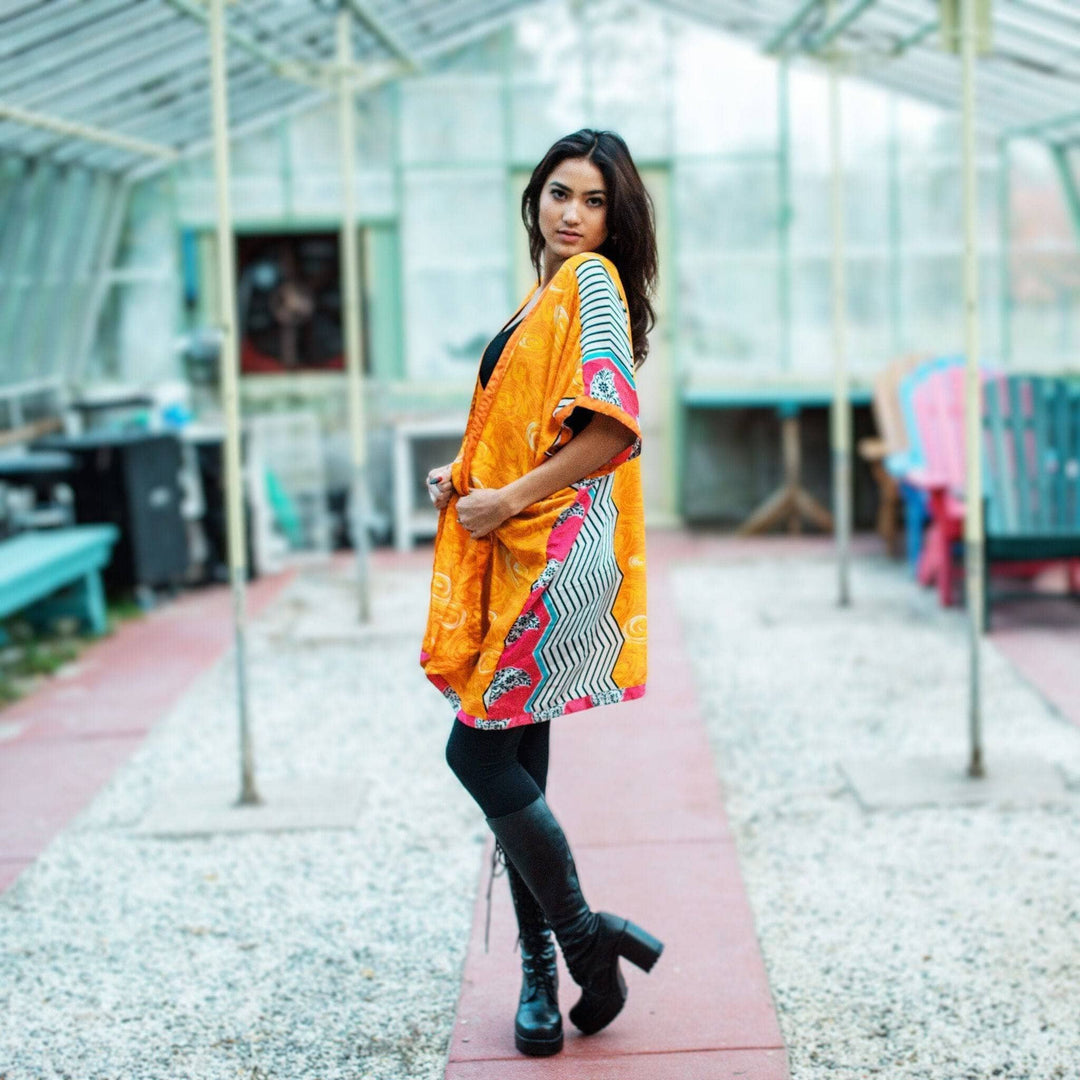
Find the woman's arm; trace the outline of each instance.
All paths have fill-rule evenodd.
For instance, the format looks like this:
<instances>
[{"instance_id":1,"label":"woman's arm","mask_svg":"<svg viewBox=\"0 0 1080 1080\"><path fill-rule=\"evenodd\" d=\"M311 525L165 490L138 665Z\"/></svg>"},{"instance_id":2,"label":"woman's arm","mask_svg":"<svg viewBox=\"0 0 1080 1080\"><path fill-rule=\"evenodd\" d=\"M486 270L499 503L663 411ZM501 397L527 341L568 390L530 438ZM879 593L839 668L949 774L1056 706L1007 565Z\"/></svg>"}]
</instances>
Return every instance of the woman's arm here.
<instances>
[{"instance_id":1,"label":"woman's arm","mask_svg":"<svg viewBox=\"0 0 1080 1080\"><path fill-rule=\"evenodd\" d=\"M479 488L459 500L456 507L458 520L474 539L483 537L529 506L578 481L603 466L633 443L637 436L618 420L601 413L594 413L589 424L550 458L518 479L501 488Z\"/></svg>"}]
</instances>

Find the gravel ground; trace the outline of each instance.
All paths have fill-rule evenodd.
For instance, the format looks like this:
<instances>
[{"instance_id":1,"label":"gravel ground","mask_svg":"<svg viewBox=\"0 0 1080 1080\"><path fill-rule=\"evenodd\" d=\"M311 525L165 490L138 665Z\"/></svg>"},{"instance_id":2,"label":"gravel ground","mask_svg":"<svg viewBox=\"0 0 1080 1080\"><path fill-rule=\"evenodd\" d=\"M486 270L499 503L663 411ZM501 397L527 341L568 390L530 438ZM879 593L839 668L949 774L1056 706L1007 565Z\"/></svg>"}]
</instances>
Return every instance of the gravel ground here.
<instances>
[{"instance_id":1,"label":"gravel ground","mask_svg":"<svg viewBox=\"0 0 1080 1080\"><path fill-rule=\"evenodd\" d=\"M854 607L841 611L835 604L835 569L829 561L798 560L676 567L674 580L740 859L795 1080L874 1076L944 1080L1073 1080L1080 1075L1080 1029L1076 1023L1080 975L1080 731L1049 708L990 645L984 650L985 750L989 771L1017 752L1041 755L1062 770L1070 787L1058 805L945 807L864 812L838 766L853 757L939 755L961 767L966 761L967 626L959 613L943 611L887 560L860 560L853 569ZM699 601L703 595L723 599L706 611Z\"/></svg>"},{"instance_id":2,"label":"gravel ground","mask_svg":"<svg viewBox=\"0 0 1080 1080\"><path fill-rule=\"evenodd\" d=\"M227 659L201 678L92 803L0 899L0 1080L225 1080L335 1080L433 1080L442 1076L459 988L484 835L483 817L444 764L443 745L452 717L416 663L428 588L425 574L378 574L377 634L359 632L353 617L354 593L342 580L310 570L254 625L250 637L250 677L258 779L344 778L367 793L355 829L213 835L202 839L149 838L133 831L159 792L172 785L233 780L237 762L232 663Z\"/></svg>"},{"instance_id":3,"label":"gravel ground","mask_svg":"<svg viewBox=\"0 0 1080 1080\"><path fill-rule=\"evenodd\" d=\"M0 899L0 1080L299 1080L440 1080L459 987L484 834L483 819L441 757L450 715L415 663L428 586L425 573L378 574L375 632L356 627L353 592L341 579L311 569L252 627L250 672L258 777L266 782L331 775L354 783L366 793L355 829L213 835L203 839L148 838L134 831L161 792L174 785L232 780L237 756L230 660L201 678L99 795ZM938 753L965 761L965 626L884 561L862 560L854 568L855 607L842 613L833 605L834 573L827 561L797 560L675 567L673 574L743 870L796 1080L836 1077L1074 1080L1080 1073L1080 1046L1075 1021L1080 941L1080 732L1051 712L990 647L985 654L987 752L990 769L1015 749L1044 754L1069 776L1077 801L1040 808L957 808L865 813L837 765L851 755ZM724 601L703 611L702 595Z\"/></svg>"}]
</instances>

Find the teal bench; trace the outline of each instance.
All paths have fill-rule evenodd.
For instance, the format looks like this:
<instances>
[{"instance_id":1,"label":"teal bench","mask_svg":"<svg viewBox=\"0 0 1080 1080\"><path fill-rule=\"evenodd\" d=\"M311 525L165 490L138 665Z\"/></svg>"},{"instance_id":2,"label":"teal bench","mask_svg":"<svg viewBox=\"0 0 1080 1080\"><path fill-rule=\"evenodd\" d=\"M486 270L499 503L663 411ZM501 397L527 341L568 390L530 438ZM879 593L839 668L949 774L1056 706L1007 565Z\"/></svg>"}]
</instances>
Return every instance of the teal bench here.
<instances>
[{"instance_id":1,"label":"teal bench","mask_svg":"<svg viewBox=\"0 0 1080 1080\"><path fill-rule=\"evenodd\" d=\"M85 525L69 528L26 533L0 543L0 619L21 611L33 625L41 627L59 615L76 615L91 633L99 635L106 631L106 607L100 572L108 563L120 532L113 525Z\"/></svg>"}]
</instances>

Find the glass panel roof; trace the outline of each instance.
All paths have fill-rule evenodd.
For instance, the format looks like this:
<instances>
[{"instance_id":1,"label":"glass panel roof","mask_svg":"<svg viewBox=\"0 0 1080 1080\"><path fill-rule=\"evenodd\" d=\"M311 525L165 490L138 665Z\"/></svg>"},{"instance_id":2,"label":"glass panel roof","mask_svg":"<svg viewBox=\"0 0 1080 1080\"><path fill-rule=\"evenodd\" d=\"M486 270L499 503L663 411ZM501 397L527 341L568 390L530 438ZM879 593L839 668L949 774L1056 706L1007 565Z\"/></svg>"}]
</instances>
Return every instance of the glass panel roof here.
<instances>
[{"instance_id":1,"label":"glass panel roof","mask_svg":"<svg viewBox=\"0 0 1080 1080\"><path fill-rule=\"evenodd\" d=\"M207 145L210 133L205 0L0 0L0 150L123 173ZM822 59L834 48L845 58L846 70L909 96L955 109L960 91L959 58L942 50L938 0L836 0L831 24L823 0L648 0L653 6L745 38L778 55ZM1080 143L1080 6L1073 0L994 0L992 51L980 59L978 71L979 124L999 134L1032 134L1058 144ZM328 72L334 53L336 0L227 0L231 123L237 131L323 99L331 90ZM357 63L375 79L405 71L486 32L538 0L344 0L354 20L353 45Z\"/></svg>"}]
</instances>

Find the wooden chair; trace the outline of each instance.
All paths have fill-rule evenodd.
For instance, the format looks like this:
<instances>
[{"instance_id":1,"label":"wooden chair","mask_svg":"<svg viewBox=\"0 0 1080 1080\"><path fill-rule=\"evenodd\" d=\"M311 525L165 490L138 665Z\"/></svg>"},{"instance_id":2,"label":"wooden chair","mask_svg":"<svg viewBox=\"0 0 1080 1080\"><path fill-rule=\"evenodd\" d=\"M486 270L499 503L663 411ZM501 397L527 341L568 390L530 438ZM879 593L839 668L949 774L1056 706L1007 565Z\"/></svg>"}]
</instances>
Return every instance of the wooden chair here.
<instances>
[{"instance_id":1,"label":"wooden chair","mask_svg":"<svg viewBox=\"0 0 1080 1080\"><path fill-rule=\"evenodd\" d=\"M964 425L966 367L961 363L949 363L935 369L914 389L911 403L923 461L905 475L905 482L926 493L929 503L930 523L917 568L918 580L925 585L936 584L942 606L952 604L957 577L954 571L953 547L962 539L965 513L966 455ZM1000 381L1003 377L1000 372L985 368L980 372L984 386Z\"/></svg>"},{"instance_id":2,"label":"wooden chair","mask_svg":"<svg viewBox=\"0 0 1080 1080\"><path fill-rule=\"evenodd\" d=\"M1023 564L1030 569L1042 568L1046 560L1069 560L1069 586L1073 595L1080 593L1080 383L1042 376L1014 375L985 385L983 406L984 468L986 498L986 559L987 579L984 629L989 626L992 597L989 585L989 569L992 563Z\"/></svg>"},{"instance_id":3,"label":"wooden chair","mask_svg":"<svg viewBox=\"0 0 1080 1080\"><path fill-rule=\"evenodd\" d=\"M917 576L923 555L924 535L930 520L929 492L908 478L926 469L926 458L915 408L915 396L922 384L942 371L962 364L964 360L956 355L928 359L919 364L901 379L899 390L900 409L907 439L907 450L888 456L885 467L897 481L904 507L907 560L912 573Z\"/></svg>"},{"instance_id":4,"label":"wooden chair","mask_svg":"<svg viewBox=\"0 0 1080 1080\"><path fill-rule=\"evenodd\" d=\"M873 382L872 412L878 432L877 437L861 439L858 445L858 453L868 464L878 487L879 498L876 528L886 542L890 554L897 555L900 547L899 512L901 497L899 481L887 468L888 459L906 453L909 444L900 401L900 386L903 379L925 359L917 355L907 355L893 360L878 373Z\"/></svg>"}]
</instances>

